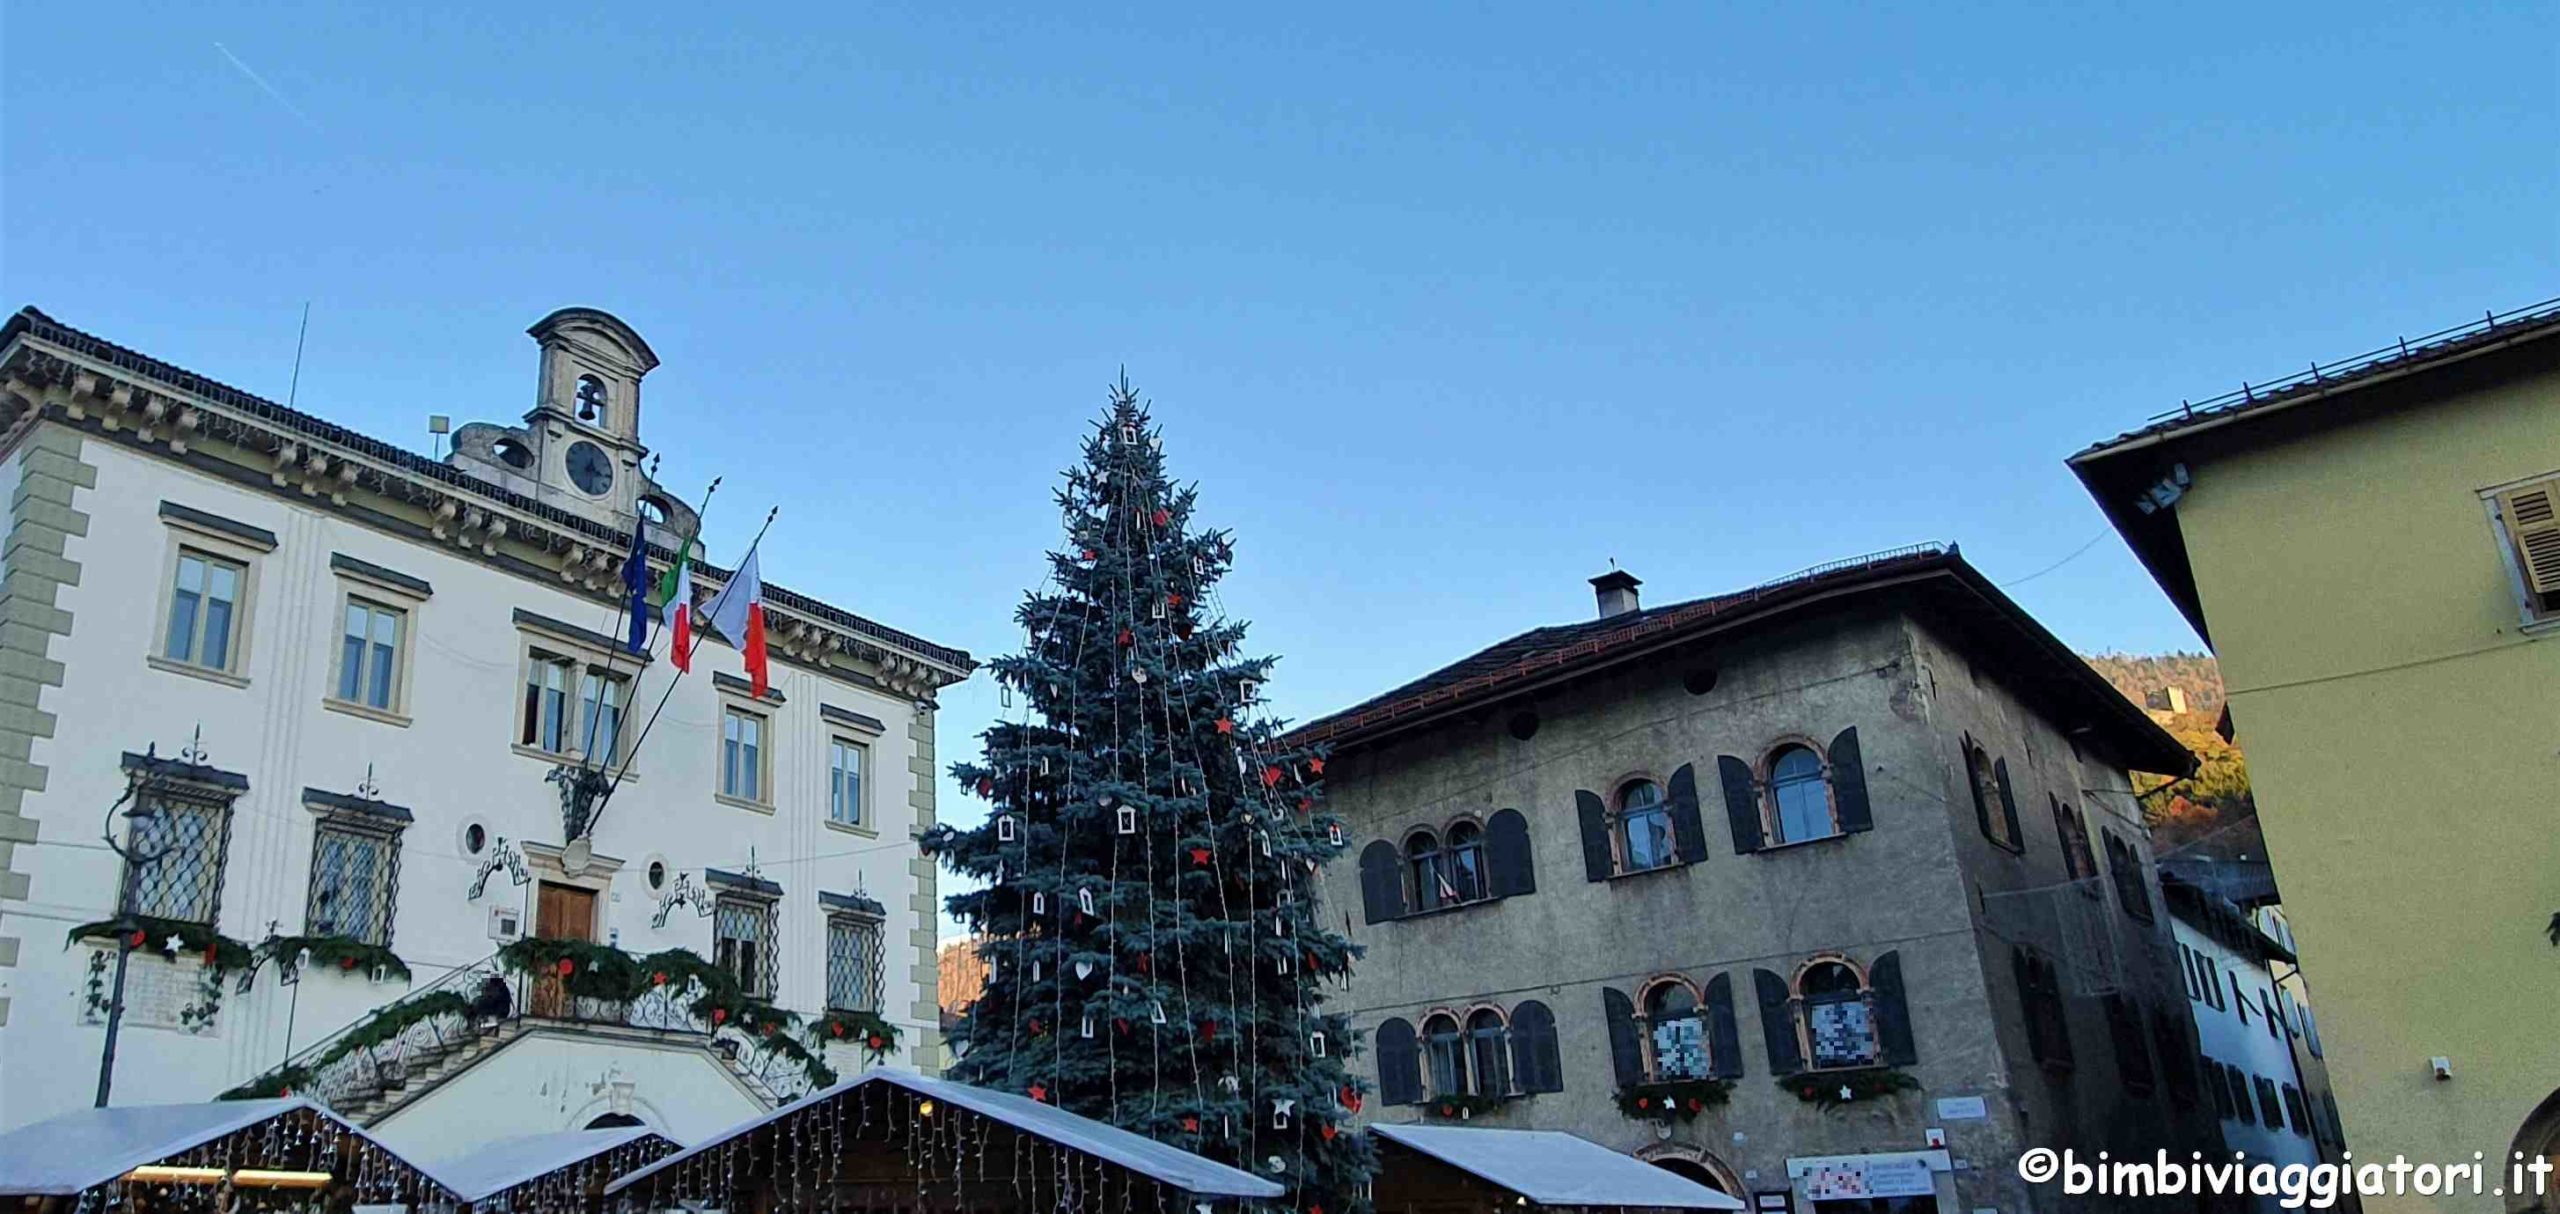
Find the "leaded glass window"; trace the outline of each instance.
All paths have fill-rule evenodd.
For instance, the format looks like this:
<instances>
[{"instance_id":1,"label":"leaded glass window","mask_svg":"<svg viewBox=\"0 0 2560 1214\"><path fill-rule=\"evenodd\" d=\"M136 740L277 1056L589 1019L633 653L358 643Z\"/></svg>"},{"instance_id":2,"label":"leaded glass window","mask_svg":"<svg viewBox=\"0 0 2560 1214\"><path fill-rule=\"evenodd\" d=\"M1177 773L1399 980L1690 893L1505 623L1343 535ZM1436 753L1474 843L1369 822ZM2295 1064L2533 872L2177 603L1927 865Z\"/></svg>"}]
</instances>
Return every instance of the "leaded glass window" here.
<instances>
[{"instance_id":1,"label":"leaded glass window","mask_svg":"<svg viewBox=\"0 0 2560 1214\"><path fill-rule=\"evenodd\" d=\"M132 819L130 842L139 854L158 854L152 862L132 867L128 875L132 910L139 915L212 925L216 919L227 851L229 807L227 802L156 794L147 803L148 812Z\"/></svg>"},{"instance_id":2,"label":"leaded glass window","mask_svg":"<svg viewBox=\"0 0 2560 1214\"><path fill-rule=\"evenodd\" d=\"M233 656L235 623L246 567L192 550L181 550L176 566L163 655L170 660L217 670L231 670Z\"/></svg>"},{"instance_id":3,"label":"leaded glass window","mask_svg":"<svg viewBox=\"0 0 2560 1214\"><path fill-rule=\"evenodd\" d=\"M832 1010L879 1012L884 979L881 920L869 916L831 915L828 921L827 960L827 1005Z\"/></svg>"},{"instance_id":4,"label":"leaded glass window","mask_svg":"<svg viewBox=\"0 0 2560 1214\"><path fill-rule=\"evenodd\" d=\"M384 947L390 944L398 865L398 833L354 827L325 821L316 830L306 917L307 934L343 936Z\"/></svg>"},{"instance_id":5,"label":"leaded glass window","mask_svg":"<svg viewBox=\"0 0 2560 1214\"><path fill-rule=\"evenodd\" d=\"M748 996L771 998L775 988L775 929L773 904L762 900L724 896L717 900L715 914L715 964L736 978Z\"/></svg>"}]
</instances>

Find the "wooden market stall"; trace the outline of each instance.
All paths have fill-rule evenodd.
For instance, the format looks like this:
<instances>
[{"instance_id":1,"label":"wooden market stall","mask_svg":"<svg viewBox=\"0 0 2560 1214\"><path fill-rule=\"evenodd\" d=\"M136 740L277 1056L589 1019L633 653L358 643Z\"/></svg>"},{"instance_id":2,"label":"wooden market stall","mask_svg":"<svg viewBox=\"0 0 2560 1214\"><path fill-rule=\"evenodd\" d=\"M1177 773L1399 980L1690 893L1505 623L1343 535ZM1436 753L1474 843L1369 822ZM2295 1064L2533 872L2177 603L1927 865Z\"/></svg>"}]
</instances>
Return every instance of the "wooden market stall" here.
<instances>
[{"instance_id":1,"label":"wooden market stall","mask_svg":"<svg viewBox=\"0 0 2560 1214\"><path fill-rule=\"evenodd\" d=\"M607 1189L607 1210L621 1214L714 1207L732 1214L1014 1214L1090 1211L1100 1214L1222 1214L1286 1196L1283 1185L1038 1101L891 1068L877 1068L623 1176Z\"/></svg>"},{"instance_id":2,"label":"wooden market stall","mask_svg":"<svg viewBox=\"0 0 2560 1214\"><path fill-rule=\"evenodd\" d=\"M611 1180L678 1151L681 1144L643 1126L556 1132L499 1141L475 1147L430 1166L435 1174L476 1214L568 1214L595 1208Z\"/></svg>"},{"instance_id":3,"label":"wooden market stall","mask_svg":"<svg viewBox=\"0 0 2560 1214\"><path fill-rule=\"evenodd\" d=\"M1561 1132L1382 1123L1368 1130L1379 1144L1379 1169L1372 1188L1376 1214L1507 1214L1523 1210L1625 1211L1742 1210L1742 1200L1571 1134Z\"/></svg>"},{"instance_id":4,"label":"wooden market stall","mask_svg":"<svg viewBox=\"0 0 2560 1214\"><path fill-rule=\"evenodd\" d=\"M0 1214L248 1214L308 1211L343 1214L357 1206L452 1206L458 1199L449 1187L360 1129L305 1099L286 1098L79 1110L0 1135Z\"/></svg>"}]
</instances>

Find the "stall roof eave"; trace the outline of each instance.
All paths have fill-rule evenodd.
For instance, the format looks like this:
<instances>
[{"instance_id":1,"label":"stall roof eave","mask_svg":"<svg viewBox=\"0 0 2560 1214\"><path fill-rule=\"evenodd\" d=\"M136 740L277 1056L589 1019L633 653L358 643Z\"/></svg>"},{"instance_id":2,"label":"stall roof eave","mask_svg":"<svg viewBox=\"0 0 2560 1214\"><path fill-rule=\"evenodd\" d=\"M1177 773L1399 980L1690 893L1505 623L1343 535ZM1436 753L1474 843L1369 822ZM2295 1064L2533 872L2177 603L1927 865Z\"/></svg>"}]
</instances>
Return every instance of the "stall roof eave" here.
<instances>
[{"instance_id":1,"label":"stall roof eave","mask_svg":"<svg viewBox=\"0 0 2560 1214\"><path fill-rule=\"evenodd\" d=\"M621 1193L657 1173L677 1167L690 1158L868 1084L886 1083L1001 1122L1016 1130L1127 1169L1154 1181L1201 1197L1276 1198L1287 1192L1281 1185L1154 1140L1028 1098L923 1075L900 1068L877 1067L616 1179L606 1190L608 1196Z\"/></svg>"},{"instance_id":2,"label":"stall roof eave","mask_svg":"<svg viewBox=\"0 0 2560 1214\"><path fill-rule=\"evenodd\" d=\"M643 1125L539 1134L487 1143L433 1164L430 1171L464 1202L481 1202L514 1187L541 1178L618 1147L649 1137L666 1137Z\"/></svg>"},{"instance_id":3,"label":"stall roof eave","mask_svg":"<svg viewBox=\"0 0 2560 1214\"><path fill-rule=\"evenodd\" d=\"M1541 1205L1741 1210L1745 1205L1737 1198L1574 1135L1556 1131L1496 1129L1432 1125L1382 1124L1369 1127L1379 1137L1445 1163Z\"/></svg>"},{"instance_id":4,"label":"stall roof eave","mask_svg":"<svg viewBox=\"0 0 2560 1214\"><path fill-rule=\"evenodd\" d=\"M0 1135L0 1196L72 1195L112 1181L133 1170L252 1127L298 1109L308 1109L365 1139L441 1187L443 1178L408 1161L325 1108L298 1097L182 1104L122 1106L74 1111Z\"/></svg>"}]
</instances>

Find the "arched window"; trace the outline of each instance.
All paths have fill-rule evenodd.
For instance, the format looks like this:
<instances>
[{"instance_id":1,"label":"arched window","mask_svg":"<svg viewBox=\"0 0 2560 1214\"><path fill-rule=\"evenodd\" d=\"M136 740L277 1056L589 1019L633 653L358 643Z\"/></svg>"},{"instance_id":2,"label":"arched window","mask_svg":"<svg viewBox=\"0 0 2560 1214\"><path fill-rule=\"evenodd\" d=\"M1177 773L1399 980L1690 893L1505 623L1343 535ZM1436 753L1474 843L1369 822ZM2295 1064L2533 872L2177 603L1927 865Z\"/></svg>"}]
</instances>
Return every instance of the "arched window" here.
<instances>
[{"instance_id":1,"label":"arched window","mask_svg":"<svg viewBox=\"0 0 2560 1214\"><path fill-rule=\"evenodd\" d=\"M618 1112L607 1112L591 1120L585 1128L589 1130L646 1126L642 1120L630 1114Z\"/></svg>"},{"instance_id":2,"label":"arched window","mask_svg":"<svg viewBox=\"0 0 2560 1214\"><path fill-rule=\"evenodd\" d=\"M1842 961L1820 961L1807 966L1798 976L1797 993L1802 1012L1808 1058L1815 1069L1864 1067L1877 1063L1878 1047L1872 1011L1860 973Z\"/></svg>"},{"instance_id":3,"label":"arched window","mask_svg":"<svg viewBox=\"0 0 2560 1214\"><path fill-rule=\"evenodd\" d=\"M1656 1080L1702 1079L1710 1074L1705 1025L1697 995L1684 981L1664 980L1653 985L1644 996L1644 1012L1648 1028L1650 1076Z\"/></svg>"},{"instance_id":4,"label":"arched window","mask_svg":"<svg viewBox=\"0 0 2560 1214\"><path fill-rule=\"evenodd\" d=\"M1790 744L1777 751L1770 760L1768 783L1772 815L1773 843L1792 843L1830 837L1840 832L1832 810L1830 791L1820 757L1809 746Z\"/></svg>"},{"instance_id":5,"label":"arched window","mask_svg":"<svg viewBox=\"0 0 2560 1214\"><path fill-rule=\"evenodd\" d=\"M1422 1031L1425 1067L1431 1095L1435 1098L1467 1094L1470 1090L1468 1083L1468 1048L1458 1020L1453 1014L1442 1012L1426 1018Z\"/></svg>"},{"instance_id":6,"label":"arched window","mask_svg":"<svg viewBox=\"0 0 2560 1214\"><path fill-rule=\"evenodd\" d=\"M582 375L577 382L576 389L577 417L582 421L599 426L609 425L609 393L603 382L595 375Z\"/></svg>"},{"instance_id":7,"label":"arched window","mask_svg":"<svg viewBox=\"0 0 2560 1214\"><path fill-rule=\"evenodd\" d=\"M1472 902L1486 897L1484 838L1482 828L1472 821L1461 821L1450 826L1446 838L1445 873L1456 902Z\"/></svg>"},{"instance_id":8,"label":"arched window","mask_svg":"<svg viewBox=\"0 0 2560 1214\"><path fill-rule=\"evenodd\" d=\"M1674 863L1675 855L1671 817L1660 786L1649 780L1639 779L1628 782L1619 792L1616 816L1617 832L1624 859L1623 871L1641 871Z\"/></svg>"},{"instance_id":9,"label":"arched window","mask_svg":"<svg viewBox=\"0 0 2560 1214\"><path fill-rule=\"evenodd\" d=\"M529 469L533 463L532 452L521 442L512 438L502 438L493 442L491 450L498 459L510 467L520 470Z\"/></svg>"},{"instance_id":10,"label":"arched window","mask_svg":"<svg viewBox=\"0 0 2560 1214\"><path fill-rule=\"evenodd\" d=\"M1432 910L1454 901L1454 892L1449 890L1443 867L1443 858L1437 838L1430 831L1417 831L1406 839L1405 857L1410 890L1410 904L1418 910Z\"/></svg>"},{"instance_id":11,"label":"arched window","mask_svg":"<svg viewBox=\"0 0 2560 1214\"><path fill-rule=\"evenodd\" d=\"M1504 1096L1510 1090L1508 1028L1500 1012L1492 1007L1473 1012L1468 1021L1469 1047L1477 1095Z\"/></svg>"}]
</instances>

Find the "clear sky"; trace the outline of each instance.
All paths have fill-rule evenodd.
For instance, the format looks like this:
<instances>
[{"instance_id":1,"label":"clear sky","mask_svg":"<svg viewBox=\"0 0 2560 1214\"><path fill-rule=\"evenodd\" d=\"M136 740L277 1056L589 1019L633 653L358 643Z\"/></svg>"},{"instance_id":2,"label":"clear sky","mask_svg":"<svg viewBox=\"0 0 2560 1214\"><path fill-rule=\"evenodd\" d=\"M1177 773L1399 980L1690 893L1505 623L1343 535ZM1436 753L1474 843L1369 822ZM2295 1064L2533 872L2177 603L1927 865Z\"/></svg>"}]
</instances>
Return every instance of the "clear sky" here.
<instances>
[{"instance_id":1,"label":"clear sky","mask_svg":"<svg viewBox=\"0 0 2560 1214\"><path fill-rule=\"evenodd\" d=\"M727 477L707 538L724 562L777 501L766 576L982 656L1018 642L1009 612L1057 536L1050 489L1121 365L1154 401L1175 470L1204 484L1203 518L1241 533L1225 600L1285 662L1271 694L1293 718L1327 712L1527 626L1590 615L1589 578L1615 557L1663 603L1922 538L1960 543L2011 592L2084 650L2197 644L2061 464L2068 452L2194 398L2554 295L2560 10L2549 5L1847 6L1253 6L791 6L438 4L398 16L348 6L24 4L6 8L0 293L252 392L285 396L301 306L312 305L300 406L423 450L425 415L511 420L532 404L531 322L562 304L600 306L630 321L666 360L645 386L643 426L675 488ZM984 679L946 694L944 756L969 753L996 700Z\"/></svg>"}]
</instances>

